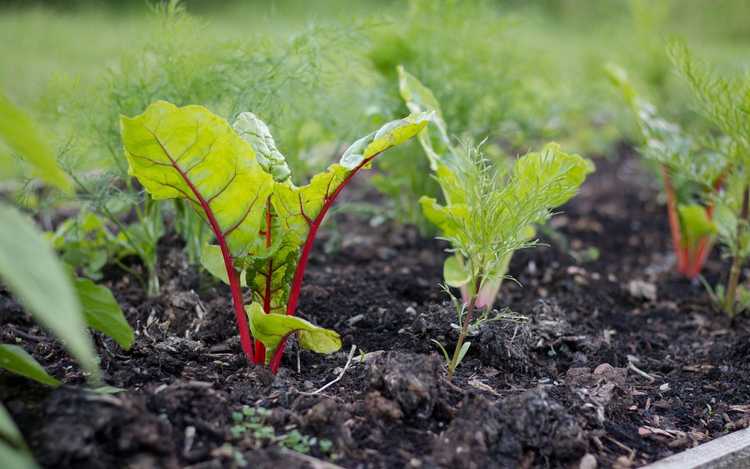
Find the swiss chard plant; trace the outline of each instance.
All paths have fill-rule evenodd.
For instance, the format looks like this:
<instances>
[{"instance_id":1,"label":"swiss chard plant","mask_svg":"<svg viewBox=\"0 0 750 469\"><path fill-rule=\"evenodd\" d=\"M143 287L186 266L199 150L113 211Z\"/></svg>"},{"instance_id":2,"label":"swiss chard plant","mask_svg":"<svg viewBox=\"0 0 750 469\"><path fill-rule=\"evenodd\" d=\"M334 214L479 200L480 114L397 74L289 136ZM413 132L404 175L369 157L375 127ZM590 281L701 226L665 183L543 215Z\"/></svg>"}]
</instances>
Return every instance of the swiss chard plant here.
<instances>
[{"instance_id":1,"label":"swiss chard plant","mask_svg":"<svg viewBox=\"0 0 750 469\"><path fill-rule=\"evenodd\" d=\"M297 332L300 345L317 352L328 353L338 350L342 344L337 334L295 317L305 270L313 244L324 217L343 189L359 170L369 167L376 156L391 147L401 144L419 133L431 117L428 113L414 114L387 124L380 129L356 141L345 151L340 160L302 186L293 185L284 155L280 153L266 124L249 112L240 113L232 125L201 106L178 107L163 101L152 103L139 117L121 117L121 132L130 173L135 176L154 199L185 199L209 226L215 243L204 248L204 264L216 266L219 257L225 268L220 277L229 284L243 351L252 363L269 364L273 373L278 370L288 336ZM249 304L245 304L242 288L243 283L250 289Z\"/></svg>"},{"instance_id":2,"label":"swiss chard plant","mask_svg":"<svg viewBox=\"0 0 750 469\"><path fill-rule=\"evenodd\" d=\"M700 111L723 135L724 144L720 148L726 161L723 165L724 188L715 195L717 232L726 254L732 260L725 287L721 285L713 290L721 297L720 306L729 316L734 316L738 310L750 308L750 291L740 284L742 267L750 256L750 120L747 115L750 108L750 79L747 75L731 78L720 74L692 56L685 44L673 41L667 50L679 74L687 81L696 99Z\"/></svg>"},{"instance_id":3,"label":"swiss chard plant","mask_svg":"<svg viewBox=\"0 0 750 469\"><path fill-rule=\"evenodd\" d=\"M450 139L437 101L432 93L411 74L399 68L401 94L412 112L433 112L434 128L421 131L419 138L442 191L443 202L431 197L422 197L420 201L424 214L439 230L442 237L450 242L452 255L446 259L444 266L444 280L447 285L461 290L463 302L458 311L460 335L448 367L451 376L468 349L468 342L464 343L473 320L491 310L502 282L506 276L511 256L516 250L534 245L535 225L546 222L554 209L572 198L594 166L590 161L579 156L563 153L557 144L549 144L540 152L530 153L506 164L494 164L483 156L480 149L470 144L455 147Z\"/></svg>"},{"instance_id":4,"label":"swiss chard plant","mask_svg":"<svg viewBox=\"0 0 750 469\"><path fill-rule=\"evenodd\" d=\"M726 180L730 165L721 148L713 148L702 139L689 135L678 125L660 117L654 105L639 96L623 69L610 64L606 69L610 78L619 89L636 118L642 141L640 152L643 157L657 165L662 179L677 271L688 278L693 279L699 275L715 240L718 230L714 217L716 199Z\"/></svg>"}]
</instances>

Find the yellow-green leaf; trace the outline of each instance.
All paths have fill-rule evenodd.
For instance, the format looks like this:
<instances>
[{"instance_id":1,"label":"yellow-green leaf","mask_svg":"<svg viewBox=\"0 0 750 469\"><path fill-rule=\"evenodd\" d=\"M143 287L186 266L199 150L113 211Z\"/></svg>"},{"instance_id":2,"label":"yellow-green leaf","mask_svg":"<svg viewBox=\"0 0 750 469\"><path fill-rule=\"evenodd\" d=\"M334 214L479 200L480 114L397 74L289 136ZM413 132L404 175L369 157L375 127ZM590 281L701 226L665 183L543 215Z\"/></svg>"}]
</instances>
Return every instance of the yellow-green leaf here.
<instances>
[{"instance_id":1,"label":"yellow-green leaf","mask_svg":"<svg viewBox=\"0 0 750 469\"><path fill-rule=\"evenodd\" d=\"M697 204L678 205L678 211L680 219L680 225L682 233L682 241L684 245L692 248L698 243L700 239L706 236L712 236L717 233L717 226L707 215L705 207Z\"/></svg>"},{"instance_id":2,"label":"yellow-green leaf","mask_svg":"<svg viewBox=\"0 0 750 469\"><path fill-rule=\"evenodd\" d=\"M234 257L246 255L260 240L258 234L262 226L266 203L274 184L272 176L261 167L250 144L241 138L225 120L213 114L205 107L192 105L179 108L163 100L150 105L143 114L133 118L121 117L122 136L130 171L155 199L187 198L208 221L213 215L221 233L227 240L230 251Z\"/></svg>"},{"instance_id":3,"label":"yellow-green leaf","mask_svg":"<svg viewBox=\"0 0 750 469\"><path fill-rule=\"evenodd\" d=\"M300 347L319 353L328 354L337 351L341 348L342 343L339 335L334 331L316 326L309 322L297 317L283 314L269 313L264 313L261 305L256 302L246 306L247 313L251 330L254 337L262 342L271 353L266 354L269 361L274 351L285 337L295 332L299 332Z\"/></svg>"}]
</instances>

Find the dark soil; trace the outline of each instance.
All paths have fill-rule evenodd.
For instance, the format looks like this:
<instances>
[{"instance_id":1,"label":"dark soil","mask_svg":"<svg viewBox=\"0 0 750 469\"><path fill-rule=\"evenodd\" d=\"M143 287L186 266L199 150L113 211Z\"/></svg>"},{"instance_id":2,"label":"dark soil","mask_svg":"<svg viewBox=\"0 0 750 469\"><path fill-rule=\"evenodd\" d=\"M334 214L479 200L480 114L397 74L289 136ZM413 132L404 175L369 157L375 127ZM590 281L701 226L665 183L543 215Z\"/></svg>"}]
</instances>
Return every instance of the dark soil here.
<instances>
[{"instance_id":1,"label":"dark soil","mask_svg":"<svg viewBox=\"0 0 750 469\"><path fill-rule=\"evenodd\" d=\"M340 353L325 357L289 349L279 375L247 365L240 351L227 290L189 267L174 234L163 239L161 271L164 292L158 299L146 299L136 280L116 270L108 272L108 281L137 333L136 345L128 352L99 334L96 339L107 384L124 390L111 395L86 391L84 378L72 360L6 296L0 295L0 342L20 343L66 385L54 391L7 374L0 374L0 396L16 420L40 464L49 468L178 467L327 467L320 460L345 467L571 467L635 467L750 425L750 321L746 315L731 321L713 309L703 287L674 275L664 208L658 203L652 177L639 168L637 160L624 149L619 162L598 161L598 171L552 224L555 232L546 236L549 247L516 253L510 272L521 283L505 282L498 303L527 318L485 322L471 338L472 346L452 383L447 381L443 361L431 339L452 345L456 338L455 315L440 288L444 244L421 238L412 228L387 224L371 227L368 221L340 214L337 227L347 234L337 252L326 254L320 239L308 269L299 310L303 317L340 332L346 344ZM261 423L272 428L273 437L231 431L243 406L270 408ZM330 440L330 449L313 441L306 456L282 447L280 440L296 431L318 441ZM704 272L711 283L721 279L725 268L716 249ZM359 348L342 379L318 394L313 392L340 374L352 344ZM584 259L588 247L600 251L598 259Z\"/></svg>"}]
</instances>

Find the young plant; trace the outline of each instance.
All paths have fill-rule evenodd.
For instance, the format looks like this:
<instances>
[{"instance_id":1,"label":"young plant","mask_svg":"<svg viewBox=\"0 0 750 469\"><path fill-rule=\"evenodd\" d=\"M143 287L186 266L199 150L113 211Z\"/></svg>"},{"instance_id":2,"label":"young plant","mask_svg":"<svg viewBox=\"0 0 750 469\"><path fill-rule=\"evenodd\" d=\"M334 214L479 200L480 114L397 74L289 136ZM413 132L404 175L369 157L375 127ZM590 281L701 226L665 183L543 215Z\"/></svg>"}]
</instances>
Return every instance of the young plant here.
<instances>
[{"instance_id":1,"label":"young plant","mask_svg":"<svg viewBox=\"0 0 750 469\"><path fill-rule=\"evenodd\" d=\"M636 118L643 142L639 151L645 159L658 164L667 201L667 209L673 248L676 256L678 272L692 280L699 275L708 256L717 233L717 227L714 220L715 200L725 181L729 166L725 157L721 152L700 146L700 140L685 134L679 126L660 117L653 105L638 95L623 69L611 64L606 69L610 78L620 90Z\"/></svg>"},{"instance_id":2,"label":"young plant","mask_svg":"<svg viewBox=\"0 0 750 469\"><path fill-rule=\"evenodd\" d=\"M388 123L380 129L354 142L336 163L301 187L293 185L284 155L279 152L267 126L250 112L241 113L232 125L201 106L177 107L161 100L150 105L143 114L132 118L121 117L122 137L130 170L154 199L186 199L210 227L216 244L205 249L204 258L221 257L225 270L224 280L229 284L243 350L250 362L270 364L272 372L277 372L288 335L297 332L301 346L322 353L329 353L339 349L342 344L337 334L293 317L296 312L306 265L318 231L326 214L345 186L360 169L369 167L373 159L388 148L401 144L417 134L426 126L430 115L423 113ZM251 302L246 307L241 288L241 272L251 292Z\"/></svg>"},{"instance_id":3,"label":"young plant","mask_svg":"<svg viewBox=\"0 0 750 469\"><path fill-rule=\"evenodd\" d=\"M750 122L747 115L750 108L750 79L746 76L734 79L726 78L714 72L704 64L694 59L685 45L679 42L670 43L668 52L679 73L688 83L697 100L701 112L723 133L728 143L722 147L726 161L726 180L722 191L716 194L716 221L718 237L724 246L728 255L732 259L726 287L715 289L724 293L721 307L731 317L738 312L738 303L743 310L750 305L737 301L748 297L747 292L739 285L742 266L750 255Z\"/></svg>"},{"instance_id":4,"label":"young plant","mask_svg":"<svg viewBox=\"0 0 750 469\"><path fill-rule=\"evenodd\" d=\"M540 153L530 153L509 164L495 165L483 156L480 149L469 144L459 147L452 145L437 101L431 91L403 69L399 68L401 94L412 112L431 111L437 132L433 134L426 129L420 133L419 138L442 191L444 203L440 203L434 198L422 196L420 203L426 218L438 228L442 237L450 242L452 255L444 263L444 279L446 284L461 290L463 302L459 309L460 335L447 369L450 377L469 348L465 340L476 315L485 315L492 307L514 251L534 245L535 224L544 224L552 214L551 210L563 204L573 197L588 174L594 170L593 163L579 156L563 153L557 144L548 144Z\"/></svg>"},{"instance_id":5,"label":"young plant","mask_svg":"<svg viewBox=\"0 0 750 469\"><path fill-rule=\"evenodd\" d=\"M477 238L473 242L478 243L470 249L475 252L481 244L490 250L493 243L516 240L522 244L508 250L498 248L494 251L501 254L491 270L483 269L482 275L486 278L476 292L475 307L491 309L505 275L513 252L535 236L534 224L544 222L547 218L540 218L526 224L517 232L511 227L512 237L503 231L504 226L495 230L496 217L509 216L511 207L506 211L481 204L481 199L497 193L504 180L515 169L510 159L492 164L469 145L460 148L453 145L448 134L447 127L438 102L431 90L403 68L399 67L399 82L401 94L411 112L433 112L434 133L426 129L418 136L447 206L455 206L464 211L468 195L475 195L477 208L488 209L487 218L480 222L476 219L467 220L476 223L476 228L470 228L472 235L479 236L479 229L487 231L482 239ZM559 171L573 189L550 201L555 203L548 208L562 205L573 196L588 174L594 170L593 163L576 155L566 155L555 145L548 145L543 152L554 155L539 170ZM460 288L465 306L469 304L473 294L467 278L472 271L477 271L460 252L446 260L444 267L444 278L449 285ZM420 201L424 215L446 235L443 229L436 199L423 196ZM543 184L546 178L555 178L552 174L545 175L540 173L537 178L538 184ZM508 200L499 199L500 206L507 204ZM519 160L531 161L531 154ZM515 170L522 168L517 162ZM529 179L537 176L529 173Z\"/></svg>"}]
</instances>

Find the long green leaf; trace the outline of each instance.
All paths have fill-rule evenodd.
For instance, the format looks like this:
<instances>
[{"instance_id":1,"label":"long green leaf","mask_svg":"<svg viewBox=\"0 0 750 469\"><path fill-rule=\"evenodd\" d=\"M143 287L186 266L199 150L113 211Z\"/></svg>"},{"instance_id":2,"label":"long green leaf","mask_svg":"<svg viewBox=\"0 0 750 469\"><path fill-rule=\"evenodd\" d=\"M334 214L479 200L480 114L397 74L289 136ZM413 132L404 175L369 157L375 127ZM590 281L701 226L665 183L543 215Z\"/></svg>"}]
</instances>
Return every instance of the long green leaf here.
<instances>
[{"instance_id":1,"label":"long green leaf","mask_svg":"<svg viewBox=\"0 0 750 469\"><path fill-rule=\"evenodd\" d=\"M47 241L28 218L11 206L0 204L0 277L14 295L34 317L38 321L60 339L68 350L91 375L95 382L99 377L99 370L92 342L85 325L78 298L67 273Z\"/></svg>"},{"instance_id":2,"label":"long green leaf","mask_svg":"<svg viewBox=\"0 0 750 469\"><path fill-rule=\"evenodd\" d=\"M0 367L9 371L44 384L55 387L60 385L60 381L49 375L39 363L35 359L19 346L8 344L0 344Z\"/></svg>"},{"instance_id":3,"label":"long green leaf","mask_svg":"<svg viewBox=\"0 0 750 469\"><path fill-rule=\"evenodd\" d=\"M22 435L4 406L0 402L0 437L17 446L24 446L24 441Z\"/></svg>"},{"instance_id":4,"label":"long green leaf","mask_svg":"<svg viewBox=\"0 0 750 469\"><path fill-rule=\"evenodd\" d=\"M22 449L19 449L0 441L0 462L1 460L3 469L34 469L39 467L28 452Z\"/></svg>"},{"instance_id":5,"label":"long green leaf","mask_svg":"<svg viewBox=\"0 0 750 469\"><path fill-rule=\"evenodd\" d=\"M61 170L48 144L36 128L28 115L9 100L4 94L0 92L0 141L4 141L9 147L27 160L33 167L37 175L45 181L69 193L73 191L72 183L65 173Z\"/></svg>"},{"instance_id":6,"label":"long green leaf","mask_svg":"<svg viewBox=\"0 0 750 469\"><path fill-rule=\"evenodd\" d=\"M74 283L83 311L85 320L89 326L105 334L113 339L124 349L130 349L134 341L134 333L112 293L108 288L97 284L86 278L77 278Z\"/></svg>"}]
</instances>

